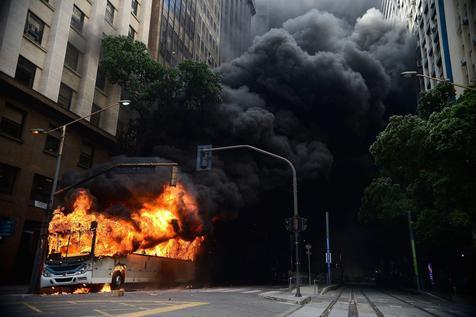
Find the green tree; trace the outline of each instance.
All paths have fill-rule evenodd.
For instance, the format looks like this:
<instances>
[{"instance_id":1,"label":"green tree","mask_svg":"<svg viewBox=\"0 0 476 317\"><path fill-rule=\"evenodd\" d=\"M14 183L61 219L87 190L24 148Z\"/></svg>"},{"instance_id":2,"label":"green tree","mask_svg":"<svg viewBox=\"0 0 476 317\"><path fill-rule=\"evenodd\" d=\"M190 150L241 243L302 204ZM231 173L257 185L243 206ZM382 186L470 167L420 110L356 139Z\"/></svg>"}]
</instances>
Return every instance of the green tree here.
<instances>
[{"instance_id":1,"label":"green tree","mask_svg":"<svg viewBox=\"0 0 476 317\"><path fill-rule=\"evenodd\" d=\"M467 92L455 102L453 89L447 82L439 85L433 90L422 94L417 116L412 115L392 117L386 129L380 133L370 150L379 172L379 177L373 180L364 192L360 214L361 218L368 222L390 223L405 216L405 210L412 210L415 218L415 232L419 243L430 248L454 246L468 243L471 239L471 232L476 242L476 182L475 178L476 146L476 92Z\"/></svg>"},{"instance_id":2,"label":"green tree","mask_svg":"<svg viewBox=\"0 0 476 317\"><path fill-rule=\"evenodd\" d=\"M142 42L134 41L125 36L106 36L102 42L102 57L100 63L100 70L104 72L110 82L121 86L124 97L132 101L131 107L134 111L122 144L129 153L142 154L148 154L154 143L163 142L165 137L165 131L173 130L177 120L192 117L196 117L199 112L208 106L215 105L221 101L221 88L219 76L204 63L186 60L179 64L177 68L167 66L160 63L152 58L147 48Z\"/></svg>"}]
</instances>

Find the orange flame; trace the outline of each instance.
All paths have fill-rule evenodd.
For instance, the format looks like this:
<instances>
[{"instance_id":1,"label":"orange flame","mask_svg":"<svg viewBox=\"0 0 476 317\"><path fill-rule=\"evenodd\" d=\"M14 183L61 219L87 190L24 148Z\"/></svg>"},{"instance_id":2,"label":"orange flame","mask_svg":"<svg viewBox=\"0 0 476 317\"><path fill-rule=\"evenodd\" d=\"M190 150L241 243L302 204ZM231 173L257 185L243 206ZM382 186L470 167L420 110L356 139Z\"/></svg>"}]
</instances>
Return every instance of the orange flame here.
<instances>
[{"instance_id":1,"label":"orange flame","mask_svg":"<svg viewBox=\"0 0 476 317\"><path fill-rule=\"evenodd\" d=\"M148 197L140 199L142 207L132 212L130 219L114 216L94 210L94 201L88 191L84 189L80 190L73 204L73 211L65 215L61 209L56 209L49 225L50 240L49 245L49 253L59 253L63 256L77 256L90 254L92 245L93 233L90 229L93 221L97 222L97 232L94 256L107 256L128 254L133 252L187 260L194 260L204 238L203 236L198 236L201 231L201 223L196 201L191 195L187 193L182 185L177 183L177 187L166 187L163 193L156 197ZM191 228L188 224L187 229L197 233L196 237L190 241L180 238L179 234L185 227L183 220L186 216L188 223L193 223L195 227Z\"/></svg>"}]
</instances>

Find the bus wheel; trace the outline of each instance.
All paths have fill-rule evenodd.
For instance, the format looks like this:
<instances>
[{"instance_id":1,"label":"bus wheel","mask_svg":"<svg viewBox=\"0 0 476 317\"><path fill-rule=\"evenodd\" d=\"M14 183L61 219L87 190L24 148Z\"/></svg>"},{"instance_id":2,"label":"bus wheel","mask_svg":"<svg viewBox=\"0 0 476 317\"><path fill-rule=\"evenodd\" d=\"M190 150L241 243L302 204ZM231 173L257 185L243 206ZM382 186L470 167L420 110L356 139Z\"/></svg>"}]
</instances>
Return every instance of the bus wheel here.
<instances>
[{"instance_id":1,"label":"bus wheel","mask_svg":"<svg viewBox=\"0 0 476 317\"><path fill-rule=\"evenodd\" d=\"M111 289L113 290L122 288L124 281L123 275L118 271L117 271L113 273L111 285Z\"/></svg>"}]
</instances>

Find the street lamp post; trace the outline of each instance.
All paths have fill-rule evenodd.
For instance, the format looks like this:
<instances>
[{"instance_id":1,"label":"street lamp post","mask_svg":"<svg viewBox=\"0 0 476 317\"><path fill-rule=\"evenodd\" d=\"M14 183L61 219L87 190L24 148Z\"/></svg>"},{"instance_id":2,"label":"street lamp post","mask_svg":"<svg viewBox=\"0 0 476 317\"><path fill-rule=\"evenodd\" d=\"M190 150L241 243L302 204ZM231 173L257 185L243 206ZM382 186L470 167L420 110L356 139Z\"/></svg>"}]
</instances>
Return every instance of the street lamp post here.
<instances>
[{"instance_id":1,"label":"street lamp post","mask_svg":"<svg viewBox=\"0 0 476 317\"><path fill-rule=\"evenodd\" d=\"M198 154L202 153L227 150L244 148L256 151L263 154L279 159L287 163L292 170L293 188L293 219L295 223L294 237L295 247L295 256L296 278L296 297L301 297L300 286L300 267L299 244L299 218L300 220L298 209L297 182L297 177L296 170L292 162L285 158L281 156L275 154L250 145L232 145L234 146L229 146L213 148L211 146L207 147L199 148Z\"/></svg>"},{"instance_id":2,"label":"street lamp post","mask_svg":"<svg viewBox=\"0 0 476 317\"><path fill-rule=\"evenodd\" d=\"M92 113L74 120L58 127L48 130L38 128L30 130L34 135L45 134L49 134L55 131L61 130L60 144L59 145L54 176L50 195L46 211L43 213L43 217L40 229L40 234L36 250L30 282L30 292L33 293L39 291L39 281L42 267L46 257L47 249L48 228L54 205L54 199L60 173L64 144L66 133L66 128L70 125L104 111L118 105L122 105L126 106L130 104L130 100L122 100Z\"/></svg>"},{"instance_id":3,"label":"street lamp post","mask_svg":"<svg viewBox=\"0 0 476 317\"><path fill-rule=\"evenodd\" d=\"M476 88L467 86L460 84L451 82L446 79L438 78L427 75L422 74L415 71L405 71L400 73L400 76L406 78L415 78L420 77L429 79L441 82L448 82L452 84L454 86L465 89L476 91Z\"/></svg>"},{"instance_id":4,"label":"street lamp post","mask_svg":"<svg viewBox=\"0 0 476 317\"><path fill-rule=\"evenodd\" d=\"M311 254L311 249L312 247L310 243L307 243L305 246L307 251L306 252L306 253L308 257L308 278L309 286L312 286L311 277L311 262L310 258Z\"/></svg>"}]
</instances>

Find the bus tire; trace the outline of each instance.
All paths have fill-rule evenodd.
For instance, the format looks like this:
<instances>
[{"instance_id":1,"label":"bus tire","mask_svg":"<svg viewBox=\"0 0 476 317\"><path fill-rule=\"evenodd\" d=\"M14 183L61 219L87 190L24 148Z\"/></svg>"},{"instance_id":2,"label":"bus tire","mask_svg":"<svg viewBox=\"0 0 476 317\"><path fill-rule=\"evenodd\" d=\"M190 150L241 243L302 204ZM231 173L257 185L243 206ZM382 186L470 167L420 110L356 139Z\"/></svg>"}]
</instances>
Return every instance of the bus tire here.
<instances>
[{"instance_id":1,"label":"bus tire","mask_svg":"<svg viewBox=\"0 0 476 317\"><path fill-rule=\"evenodd\" d=\"M120 271L115 271L112 276L111 286L111 290L114 290L122 288L124 283L124 278Z\"/></svg>"}]
</instances>

